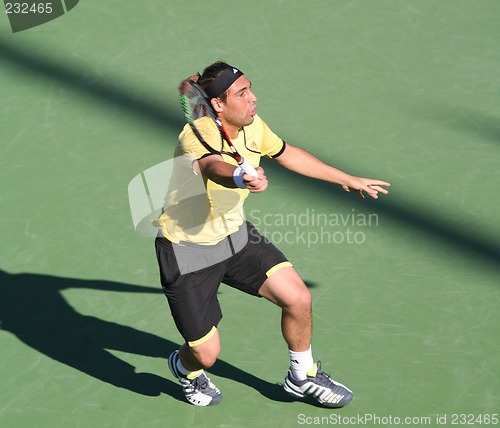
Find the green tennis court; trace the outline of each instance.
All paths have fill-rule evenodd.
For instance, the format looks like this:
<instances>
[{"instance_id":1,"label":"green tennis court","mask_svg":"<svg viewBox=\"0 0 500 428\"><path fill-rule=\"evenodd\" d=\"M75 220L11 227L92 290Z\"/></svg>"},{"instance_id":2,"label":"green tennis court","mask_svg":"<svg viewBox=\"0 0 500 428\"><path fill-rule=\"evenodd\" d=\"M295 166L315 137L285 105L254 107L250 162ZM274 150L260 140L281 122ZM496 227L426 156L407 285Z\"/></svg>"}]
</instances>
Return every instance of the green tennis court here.
<instances>
[{"instance_id":1,"label":"green tennis court","mask_svg":"<svg viewBox=\"0 0 500 428\"><path fill-rule=\"evenodd\" d=\"M139 2L81 0L71 11L43 25L13 34L7 15L0 19L1 264L0 274L0 428L109 427L284 427L320 425L498 426L500 403L500 49L500 3L495 0L425 0L199 1ZM280 387L288 367L287 348L279 330L280 314L277 307L222 286L219 296L225 316L220 325L223 353L209 374L225 396L221 405L200 409L186 403L167 366L167 356L182 343L160 288L152 238L135 233L128 198L128 184L140 173L171 158L183 122L177 96L178 82L219 58L236 65L248 75L257 98L258 112L277 134L347 172L390 181L390 194L377 200L361 200L339 188L293 175L264 160L270 188L246 201L246 216L282 249L310 287L314 301L314 354L325 370L354 390L355 400L344 409L330 410L290 398Z\"/></svg>"}]
</instances>

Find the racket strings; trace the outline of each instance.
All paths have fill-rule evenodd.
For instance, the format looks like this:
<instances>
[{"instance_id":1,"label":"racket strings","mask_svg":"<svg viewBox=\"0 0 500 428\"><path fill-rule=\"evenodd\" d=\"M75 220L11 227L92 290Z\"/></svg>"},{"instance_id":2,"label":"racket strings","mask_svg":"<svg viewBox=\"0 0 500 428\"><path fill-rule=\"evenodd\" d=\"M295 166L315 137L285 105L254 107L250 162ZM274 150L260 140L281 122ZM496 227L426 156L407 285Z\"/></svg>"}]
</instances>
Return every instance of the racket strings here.
<instances>
[{"instance_id":1,"label":"racket strings","mask_svg":"<svg viewBox=\"0 0 500 428\"><path fill-rule=\"evenodd\" d=\"M196 120L203 117L211 117L210 112L208 107L202 98L196 94L192 94L189 98L189 103L192 113L192 117Z\"/></svg>"},{"instance_id":2,"label":"racket strings","mask_svg":"<svg viewBox=\"0 0 500 428\"><path fill-rule=\"evenodd\" d=\"M183 112L195 134L200 141L210 152L215 153L228 155L235 159L239 164L242 160L242 158L225 134L220 119L215 112L204 92L198 85L186 79L181 86L181 92L180 99ZM216 150L207 143L197 128L195 121L204 117L208 117L216 123L220 133L221 143L220 150ZM225 150L226 143L229 150Z\"/></svg>"},{"instance_id":3,"label":"racket strings","mask_svg":"<svg viewBox=\"0 0 500 428\"><path fill-rule=\"evenodd\" d=\"M201 89L198 90L194 85L188 85L184 93L188 101L188 107L190 108L193 119L196 120L203 117L209 117L215 120L215 115L211 107L208 103L208 101Z\"/></svg>"},{"instance_id":4,"label":"racket strings","mask_svg":"<svg viewBox=\"0 0 500 428\"><path fill-rule=\"evenodd\" d=\"M207 117L217 122L219 119L214 112L212 107L208 104L208 100L203 92L194 85L188 83L184 88L184 92L181 96L181 102L185 116L190 118L191 125L195 126L194 122L199 119ZM224 151L224 136L221 130L221 143L220 150L216 151L217 152L221 154L227 154L233 156L233 151ZM216 150L211 148L211 152ZM206 144L203 140L202 144Z\"/></svg>"}]
</instances>

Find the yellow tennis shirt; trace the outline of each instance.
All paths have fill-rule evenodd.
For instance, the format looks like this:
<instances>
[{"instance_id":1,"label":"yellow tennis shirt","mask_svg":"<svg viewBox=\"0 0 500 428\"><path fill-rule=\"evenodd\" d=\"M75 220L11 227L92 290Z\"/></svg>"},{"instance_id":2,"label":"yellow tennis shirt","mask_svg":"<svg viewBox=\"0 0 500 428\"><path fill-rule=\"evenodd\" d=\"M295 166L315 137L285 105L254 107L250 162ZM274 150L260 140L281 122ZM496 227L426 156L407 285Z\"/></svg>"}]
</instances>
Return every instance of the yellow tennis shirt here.
<instances>
[{"instance_id":1,"label":"yellow tennis shirt","mask_svg":"<svg viewBox=\"0 0 500 428\"><path fill-rule=\"evenodd\" d=\"M214 245L238 230L244 221L243 204L249 193L247 189L223 187L207 178L196 174L196 161L211 153L197 138L187 123L179 136L179 143L176 149L173 169L160 221L160 229L163 235L172 242L178 243L182 241L205 245ZM259 166L261 156L276 157L284 150L285 144L256 114L253 123L240 130L237 138L232 141L238 152L255 167ZM217 152L230 150L225 141L223 148L220 134L215 124L211 119L205 117L197 120L196 125L207 143ZM236 166L237 162L231 156L222 154L224 161Z\"/></svg>"}]
</instances>

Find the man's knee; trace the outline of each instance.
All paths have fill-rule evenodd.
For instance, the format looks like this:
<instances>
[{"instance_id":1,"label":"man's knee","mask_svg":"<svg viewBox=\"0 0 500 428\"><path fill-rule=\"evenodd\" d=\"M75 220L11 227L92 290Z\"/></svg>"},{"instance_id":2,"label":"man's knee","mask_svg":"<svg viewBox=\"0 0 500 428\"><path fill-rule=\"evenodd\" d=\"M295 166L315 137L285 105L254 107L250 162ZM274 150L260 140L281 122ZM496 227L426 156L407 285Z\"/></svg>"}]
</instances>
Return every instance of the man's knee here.
<instances>
[{"instance_id":1,"label":"man's knee","mask_svg":"<svg viewBox=\"0 0 500 428\"><path fill-rule=\"evenodd\" d=\"M310 292L306 285L302 282L301 282L289 287L285 297L281 299L277 304L284 309L305 313L311 311L312 303L312 297Z\"/></svg>"},{"instance_id":2,"label":"man's knee","mask_svg":"<svg viewBox=\"0 0 500 428\"><path fill-rule=\"evenodd\" d=\"M219 336L217 330L215 330L215 334L211 335L209 339L201 343L193 345L192 343L188 344L192 355L198 362L203 368L208 368L212 366L216 361L220 352L220 341Z\"/></svg>"},{"instance_id":3,"label":"man's knee","mask_svg":"<svg viewBox=\"0 0 500 428\"><path fill-rule=\"evenodd\" d=\"M218 358L219 352L214 350L206 349L199 349L195 348L190 348L193 355L199 363L205 370L213 366Z\"/></svg>"},{"instance_id":4,"label":"man's knee","mask_svg":"<svg viewBox=\"0 0 500 428\"><path fill-rule=\"evenodd\" d=\"M289 302L289 306L298 306L305 310L310 310L312 303L312 297L310 292L306 285L302 283L303 285L297 287L291 297Z\"/></svg>"},{"instance_id":5,"label":"man's knee","mask_svg":"<svg viewBox=\"0 0 500 428\"><path fill-rule=\"evenodd\" d=\"M308 288L294 269L292 267L281 269L273 274L264 284L260 291L261 295L279 306L283 308L298 308L304 310L310 310L312 302L312 298Z\"/></svg>"}]
</instances>

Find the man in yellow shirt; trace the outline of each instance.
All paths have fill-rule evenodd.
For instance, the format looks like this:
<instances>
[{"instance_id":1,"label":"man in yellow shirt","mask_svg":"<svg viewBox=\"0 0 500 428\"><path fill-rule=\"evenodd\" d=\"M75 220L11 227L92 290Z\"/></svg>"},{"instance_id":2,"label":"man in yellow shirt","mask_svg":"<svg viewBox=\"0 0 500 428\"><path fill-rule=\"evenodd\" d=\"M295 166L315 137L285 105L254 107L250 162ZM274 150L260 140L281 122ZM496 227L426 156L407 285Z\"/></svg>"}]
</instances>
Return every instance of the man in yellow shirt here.
<instances>
[{"instance_id":1,"label":"man in yellow shirt","mask_svg":"<svg viewBox=\"0 0 500 428\"><path fill-rule=\"evenodd\" d=\"M251 89L251 83L241 71L223 62L216 62L206 68L201 76L193 77L205 91L238 152L257 169L258 176L254 177L244 173L231 156L220 154L223 143L215 124L207 120L200 123L206 142L202 144L187 124L180 135L175 157L180 159L177 176L166 197L164 211L160 219L160 232L156 240L156 250L162 286L169 303L172 315L185 343L169 357L169 368L181 384L187 400L194 405L203 406L218 404L222 399L221 393L203 371L215 363L220 351L220 340L217 326L223 315L216 294L222 282L249 294L266 298L282 309L282 334L289 348L290 368L284 380L284 390L296 397L310 396L326 407L343 407L353 399L352 391L323 372L314 361L311 348L312 326L311 295L301 278L284 255L243 218L243 204L248 194L266 191L268 181L259 163L262 156L271 158L280 165L299 174L337 184L363 197L363 192L374 198L387 193L383 186L390 186L387 182L353 176L328 165L304 150L286 143L272 132L262 119L256 114L256 98Z\"/></svg>"}]
</instances>

